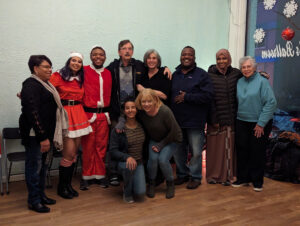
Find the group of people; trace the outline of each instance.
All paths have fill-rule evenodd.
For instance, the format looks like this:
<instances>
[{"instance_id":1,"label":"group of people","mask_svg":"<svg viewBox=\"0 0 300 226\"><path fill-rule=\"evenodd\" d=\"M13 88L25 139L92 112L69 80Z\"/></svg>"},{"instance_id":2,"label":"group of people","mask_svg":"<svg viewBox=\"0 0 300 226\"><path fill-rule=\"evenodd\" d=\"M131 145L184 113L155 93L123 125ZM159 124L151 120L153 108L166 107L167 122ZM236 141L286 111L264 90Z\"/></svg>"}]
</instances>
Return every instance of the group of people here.
<instances>
[{"instance_id":1,"label":"group of people","mask_svg":"<svg viewBox=\"0 0 300 226\"><path fill-rule=\"evenodd\" d=\"M46 196L44 189L47 164L51 156L51 149L63 150L59 168L59 181L56 194L68 200L78 196L78 192L72 186L72 177L79 147L82 146L82 179L80 183L80 190L87 190L90 183L96 183L103 187L108 187L109 182L113 185L118 185L121 176L123 182L123 200L128 203L144 200L145 193L150 198L155 197L155 188L160 174L166 181L166 198L174 198L176 185L187 183L187 189L194 189L201 185L202 175L202 151L205 141L205 127L207 123L207 166L206 177L209 184L220 183L237 187L253 182L254 191L262 191L263 182L264 156L268 136L271 130L273 113L276 107L276 100L267 79L256 71L256 63L252 57L243 57L240 62L240 70L231 67L231 58L228 50L222 49L216 53L216 64L211 66L207 72L196 65L194 48L187 46L181 51L180 64L172 75L167 67L161 67L161 58L158 52L152 49L145 53L143 62L132 58L134 47L130 40L123 40L119 43L118 52L120 58L116 59L105 68L106 52L101 46L94 46L90 53L91 64L83 67L83 55L76 52L71 53L64 67L52 74L52 64L49 58L44 55L32 55L28 63L32 76L23 82L21 96L22 113L20 117L20 129L26 152L25 173L28 192L28 208L37 212L50 212L49 206L57 202ZM171 163L174 159L176 166L176 180L174 177Z\"/></svg>"}]
</instances>

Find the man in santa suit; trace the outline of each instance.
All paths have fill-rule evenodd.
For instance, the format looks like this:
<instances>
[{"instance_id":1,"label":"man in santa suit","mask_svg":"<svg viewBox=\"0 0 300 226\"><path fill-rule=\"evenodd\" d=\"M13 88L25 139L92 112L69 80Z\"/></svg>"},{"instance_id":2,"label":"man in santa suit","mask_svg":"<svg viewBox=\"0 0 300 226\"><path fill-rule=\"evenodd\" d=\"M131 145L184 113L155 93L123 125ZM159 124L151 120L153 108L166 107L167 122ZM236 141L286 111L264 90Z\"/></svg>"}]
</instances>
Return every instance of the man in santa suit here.
<instances>
[{"instance_id":1,"label":"man in santa suit","mask_svg":"<svg viewBox=\"0 0 300 226\"><path fill-rule=\"evenodd\" d=\"M106 54L103 48L99 46L94 46L91 51L90 57L92 64L84 67L84 86L85 92L83 100L83 105L92 127L93 132L87 135L82 137L82 146L83 150L82 155L82 179L80 189L85 190L87 189L89 182L95 181L103 187L107 187L108 183L105 177L106 173L105 168L105 157L108 144L109 134L109 128L110 120L108 110L109 110L111 95L112 80L110 71L104 68L103 65L106 59Z\"/></svg>"}]
</instances>

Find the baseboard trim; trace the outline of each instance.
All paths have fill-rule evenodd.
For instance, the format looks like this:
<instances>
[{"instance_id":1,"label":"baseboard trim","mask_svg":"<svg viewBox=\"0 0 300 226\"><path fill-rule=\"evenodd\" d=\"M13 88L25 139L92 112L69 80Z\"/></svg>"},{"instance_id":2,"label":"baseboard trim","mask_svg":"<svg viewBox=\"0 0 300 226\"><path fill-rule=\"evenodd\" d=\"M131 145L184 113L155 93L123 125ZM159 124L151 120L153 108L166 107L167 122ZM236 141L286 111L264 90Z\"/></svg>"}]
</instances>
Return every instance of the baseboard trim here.
<instances>
[{"instance_id":1,"label":"baseboard trim","mask_svg":"<svg viewBox=\"0 0 300 226\"><path fill-rule=\"evenodd\" d=\"M25 174L23 173L24 174L19 174L11 175L10 178L10 182L23 181L25 180ZM50 176L57 176L59 175L59 171L58 169L54 169L50 171ZM6 176L3 176L2 178L2 182L5 183L6 181ZM77 169L77 173L81 171L81 167L78 167Z\"/></svg>"}]
</instances>

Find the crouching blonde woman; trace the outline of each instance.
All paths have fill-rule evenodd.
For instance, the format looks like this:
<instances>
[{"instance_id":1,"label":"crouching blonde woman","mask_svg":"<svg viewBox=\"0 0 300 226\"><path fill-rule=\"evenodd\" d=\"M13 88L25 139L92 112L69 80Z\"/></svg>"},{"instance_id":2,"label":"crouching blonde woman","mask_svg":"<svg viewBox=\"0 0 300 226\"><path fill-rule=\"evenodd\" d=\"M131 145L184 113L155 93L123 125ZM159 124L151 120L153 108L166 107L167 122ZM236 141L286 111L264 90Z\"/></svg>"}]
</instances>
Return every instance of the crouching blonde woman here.
<instances>
[{"instance_id":1,"label":"crouching blonde woman","mask_svg":"<svg viewBox=\"0 0 300 226\"><path fill-rule=\"evenodd\" d=\"M175 194L174 179L170 160L177 147L178 143L182 142L182 132L171 110L167 106L162 103L160 99L156 94L154 90L146 88L140 92L135 102L138 110L140 110L138 117L141 121L150 139L149 146L148 145L149 156L147 168L149 179L149 185L147 191L147 196L151 198L155 197L155 181L159 165L166 180L167 188L166 194L166 198L173 198Z\"/></svg>"}]
</instances>

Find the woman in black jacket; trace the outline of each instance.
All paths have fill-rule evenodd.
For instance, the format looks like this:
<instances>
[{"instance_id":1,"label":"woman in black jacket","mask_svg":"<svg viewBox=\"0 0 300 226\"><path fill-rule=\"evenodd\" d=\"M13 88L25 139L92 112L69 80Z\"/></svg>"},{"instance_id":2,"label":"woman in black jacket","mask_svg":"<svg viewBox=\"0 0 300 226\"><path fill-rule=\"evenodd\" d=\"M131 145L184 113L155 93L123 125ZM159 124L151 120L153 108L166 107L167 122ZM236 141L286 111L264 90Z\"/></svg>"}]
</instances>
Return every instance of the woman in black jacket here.
<instances>
[{"instance_id":1,"label":"woman in black jacket","mask_svg":"<svg viewBox=\"0 0 300 226\"><path fill-rule=\"evenodd\" d=\"M138 75L136 83L137 83L137 89L140 93L144 88L149 88L153 89L156 94L162 101L165 105L169 105L169 99L171 90L171 86L172 82L171 81L168 77L163 74L165 68L161 68L161 58L159 54L156 50L152 49L149 49L144 55L144 64L146 69L146 73Z\"/></svg>"},{"instance_id":2,"label":"woman in black jacket","mask_svg":"<svg viewBox=\"0 0 300 226\"><path fill-rule=\"evenodd\" d=\"M236 93L236 86L238 79L242 77L241 71L231 66L231 56L227 49L221 49L216 54L216 65L212 65L207 69L213 83L215 95L211 105L207 129L207 140L206 163L206 176L207 182L211 184L222 183L225 185L229 185L232 180L235 173L234 135L234 125L236 117L237 106Z\"/></svg>"},{"instance_id":3,"label":"woman in black jacket","mask_svg":"<svg viewBox=\"0 0 300 226\"><path fill-rule=\"evenodd\" d=\"M143 146L145 139L145 134L143 129L141 125L137 122L135 117L137 112L134 100L135 99L129 98L124 102L124 114L126 118L124 133L117 133L115 129L112 130L110 140L110 144L109 151L111 159L118 162L118 171L122 174L124 183L124 187L123 200L128 203L134 203L134 196L141 201L144 199L146 188L144 168L142 158L143 150Z\"/></svg>"},{"instance_id":4,"label":"woman in black jacket","mask_svg":"<svg viewBox=\"0 0 300 226\"><path fill-rule=\"evenodd\" d=\"M19 120L20 131L22 138L22 143L25 147L25 152L26 156L25 163L25 175L28 192L28 208L37 212L48 212L51 210L46 205L56 204L56 201L47 197L44 191L47 166L45 162L53 140L58 148L62 148L62 135L67 132L68 124L68 119L65 111L64 111L60 101L59 95L53 85L48 82L52 73L52 64L49 58L44 55L31 55L28 63L32 76L23 82L21 94L22 113Z\"/></svg>"},{"instance_id":5,"label":"woman in black jacket","mask_svg":"<svg viewBox=\"0 0 300 226\"><path fill-rule=\"evenodd\" d=\"M209 67L208 72L213 83L215 97L212 102L208 121L207 132L206 170L206 178L208 183L212 184L221 183L227 186L232 182L233 178L236 174L236 165L235 142L235 123L237 115L237 102L236 93L238 80L243 76L240 70L231 66L231 57L229 51L225 49L220 49L216 54L216 64ZM269 75L265 72L260 71L260 75L268 79Z\"/></svg>"}]
</instances>

